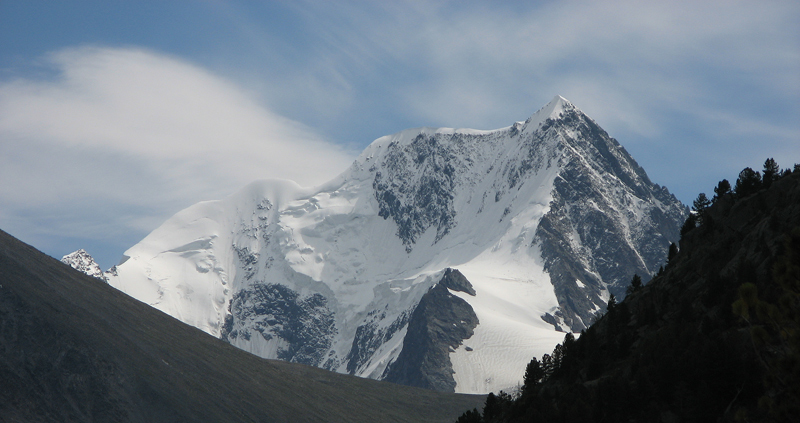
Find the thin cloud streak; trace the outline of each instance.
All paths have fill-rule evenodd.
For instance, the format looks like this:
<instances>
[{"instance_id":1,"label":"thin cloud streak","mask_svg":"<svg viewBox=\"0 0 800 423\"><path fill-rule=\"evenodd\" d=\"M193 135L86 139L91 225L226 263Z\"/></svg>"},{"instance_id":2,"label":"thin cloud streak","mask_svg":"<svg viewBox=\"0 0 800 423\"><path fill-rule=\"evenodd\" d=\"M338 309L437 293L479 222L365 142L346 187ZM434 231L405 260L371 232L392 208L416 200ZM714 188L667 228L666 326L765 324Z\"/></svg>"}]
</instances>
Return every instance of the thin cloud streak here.
<instances>
[{"instance_id":1,"label":"thin cloud streak","mask_svg":"<svg viewBox=\"0 0 800 423\"><path fill-rule=\"evenodd\" d=\"M19 236L36 236L37 227L48 228L52 237L85 237L100 240L128 232L136 233L140 238L175 212L198 201L223 198L255 179L274 178L291 179L307 187L325 182L345 169L356 154L327 142L308 127L271 112L235 84L183 60L141 49L89 47L56 52L48 59L61 74L54 80L20 79L0 84L0 180L6 181L0 189L0 226Z\"/></svg>"},{"instance_id":2,"label":"thin cloud streak","mask_svg":"<svg viewBox=\"0 0 800 423\"><path fill-rule=\"evenodd\" d=\"M413 81L422 90L437 87L441 81L460 75L474 83L529 91L543 89L501 77L528 73L532 79L548 79L560 73L597 75L624 80L628 74L646 71L654 82L678 72L674 77L696 72L699 65L729 70L762 71L767 63L771 69L766 74L779 73L780 79L764 76L761 83L783 90L788 82L797 83L791 72L798 64L795 39L784 31L792 26L798 10L781 3L753 3L722 2L651 4L614 2L550 3L521 11L504 9L503 5L481 8L472 4L416 3L366 8L360 3L341 3L328 7L296 6L307 15L308 28L318 39L307 48L307 55L323 65L315 69L320 75L331 72L351 78L376 77L393 65L421 72L420 79ZM408 87L401 83L399 92Z\"/></svg>"}]
</instances>

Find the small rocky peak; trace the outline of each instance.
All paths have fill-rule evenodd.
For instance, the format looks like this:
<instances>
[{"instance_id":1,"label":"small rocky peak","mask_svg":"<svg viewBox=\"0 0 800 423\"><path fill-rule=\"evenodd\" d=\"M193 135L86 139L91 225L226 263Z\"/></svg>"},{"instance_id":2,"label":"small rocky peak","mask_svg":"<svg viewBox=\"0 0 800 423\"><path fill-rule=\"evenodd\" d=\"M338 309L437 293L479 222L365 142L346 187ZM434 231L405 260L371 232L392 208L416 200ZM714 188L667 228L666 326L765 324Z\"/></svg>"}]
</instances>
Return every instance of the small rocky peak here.
<instances>
[{"instance_id":1,"label":"small rocky peak","mask_svg":"<svg viewBox=\"0 0 800 423\"><path fill-rule=\"evenodd\" d=\"M467 279L462 273L455 269L447 268L444 273L439 283L442 286L453 291L457 291L466 293L472 296L476 296L476 292L469 281Z\"/></svg>"},{"instance_id":2,"label":"small rocky peak","mask_svg":"<svg viewBox=\"0 0 800 423\"><path fill-rule=\"evenodd\" d=\"M93 277L100 279L107 282L107 278L99 266L90 254L83 249L80 249L62 257L61 261L74 269Z\"/></svg>"}]
</instances>

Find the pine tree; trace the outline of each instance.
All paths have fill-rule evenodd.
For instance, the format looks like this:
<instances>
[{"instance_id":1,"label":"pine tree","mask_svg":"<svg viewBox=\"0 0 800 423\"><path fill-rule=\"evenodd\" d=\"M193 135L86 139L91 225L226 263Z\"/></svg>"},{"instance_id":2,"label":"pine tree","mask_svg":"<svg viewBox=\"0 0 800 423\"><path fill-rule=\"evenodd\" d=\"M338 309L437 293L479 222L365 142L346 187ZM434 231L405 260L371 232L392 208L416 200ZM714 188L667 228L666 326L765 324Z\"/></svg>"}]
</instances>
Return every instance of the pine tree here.
<instances>
[{"instance_id":1,"label":"pine tree","mask_svg":"<svg viewBox=\"0 0 800 423\"><path fill-rule=\"evenodd\" d=\"M466 411L466 412L459 417L456 423L484 423L480 413L475 409Z\"/></svg>"},{"instance_id":2,"label":"pine tree","mask_svg":"<svg viewBox=\"0 0 800 423\"><path fill-rule=\"evenodd\" d=\"M764 164L763 171L763 175L762 186L765 188L769 188L773 181L777 180L781 175L780 169L778 165L773 158L767 158Z\"/></svg>"},{"instance_id":3,"label":"pine tree","mask_svg":"<svg viewBox=\"0 0 800 423\"><path fill-rule=\"evenodd\" d=\"M692 209L696 214L698 222L702 225L704 221L705 210L711 205L711 201L707 197L705 193L700 193L697 198L694 200Z\"/></svg>"},{"instance_id":4,"label":"pine tree","mask_svg":"<svg viewBox=\"0 0 800 423\"><path fill-rule=\"evenodd\" d=\"M544 379L546 375L541 363L534 357L529 363L526 367L524 378L524 384L523 388L524 392L531 392L531 390L539 385Z\"/></svg>"},{"instance_id":5,"label":"pine tree","mask_svg":"<svg viewBox=\"0 0 800 423\"><path fill-rule=\"evenodd\" d=\"M634 274L631 283L628 287L626 291L627 294L629 295L640 290L643 286L641 277L638 274Z\"/></svg>"},{"instance_id":6,"label":"pine tree","mask_svg":"<svg viewBox=\"0 0 800 423\"><path fill-rule=\"evenodd\" d=\"M671 262L673 258L677 255L678 251L677 245L674 243L670 243L670 246L668 252L668 256L667 263Z\"/></svg>"},{"instance_id":7,"label":"pine tree","mask_svg":"<svg viewBox=\"0 0 800 423\"><path fill-rule=\"evenodd\" d=\"M777 291L778 297L775 303L762 300L759 296L757 284L751 282L743 283L738 290L739 297L732 305L733 313L747 322L760 361L767 371L764 380L765 395L760 399L759 404L774 421L789 421L800 413L800 336L800 256L800 228L796 228L787 236L783 254L777 259L773 268L774 285L769 288Z\"/></svg>"},{"instance_id":8,"label":"pine tree","mask_svg":"<svg viewBox=\"0 0 800 423\"><path fill-rule=\"evenodd\" d=\"M714 188L714 192L715 194L713 198L712 197L712 202L715 202L731 192L731 187L730 182L726 179L724 179L719 182L717 187Z\"/></svg>"},{"instance_id":9,"label":"pine tree","mask_svg":"<svg viewBox=\"0 0 800 423\"><path fill-rule=\"evenodd\" d=\"M763 182L765 187L769 187L772 181L776 179L780 176L780 169L776 161L772 158L767 158L764 164L763 171Z\"/></svg>"},{"instance_id":10,"label":"pine tree","mask_svg":"<svg viewBox=\"0 0 800 423\"><path fill-rule=\"evenodd\" d=\"M761 187L762 182L760 173L748 167L741 171L735 184L734 191L738 199L739 198L743 198L757 192Z\"/></svg>"},{"instance_id":11,"label":"pine tree","mask_svg":"<svg viewBox=\"0 0 800 423\"><path fill-rule=\"evenodd\" d=\"M502 414L501 406L500 402L497 396L494 395L494 393L489 393L486 399L483 412L483 420L487 422L491 422L496 420Z\"/></svg>"},{"instance_id":12,"label":"pine tree","mask_svg":"<svg viewBox=\"0 0 800 423\"><path fill-rule=\"evenodd\" d=\"M680 233L682 237L695 228L696 228L697 224L698 216L694 213L690 213L681 229Z\"/></svg>"},{"instance_id":13,"label":"pine tree","mask_svg":"<svg viewBox=\"0 0 800 423\"><path fill-rule=\"evenodd\" d=\"M545 374L543 381L550 377L555 369L554 360L550 354L545 354L542 356L541 365L543 370Z\"/></svg>"},{"instance_id":14,"label":"pine tree","mask_svg":"<svg viewBox=\"0 0 800 423\"><path fill-rule=\"evenodd\" d=\"M616 299L613 293L612 293L607 304L607 311L610 312L615 308L617 304Z\"/></svg>"}]
</instances>

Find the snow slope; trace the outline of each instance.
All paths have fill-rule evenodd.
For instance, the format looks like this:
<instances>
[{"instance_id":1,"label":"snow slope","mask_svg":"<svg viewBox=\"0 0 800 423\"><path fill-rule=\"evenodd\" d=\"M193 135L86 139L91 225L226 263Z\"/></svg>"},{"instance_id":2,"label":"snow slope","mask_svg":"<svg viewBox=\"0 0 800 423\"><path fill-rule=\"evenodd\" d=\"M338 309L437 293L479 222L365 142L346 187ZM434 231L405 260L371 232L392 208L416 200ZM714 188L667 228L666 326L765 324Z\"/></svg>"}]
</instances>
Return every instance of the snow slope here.
<instances>
[{"instance_id":1,"label":"snow slope","mask_svg":"<svg viewBox=\"0 0 800 423\"><path fill-rule=\"evenodd\" d=\"M411 129L375 140L343 174L321 186L305 189L287 180L256 181L226 199L200 203L180 212L127 251L108 283L136 298L249 352L268 358L278 358L372 378L382 378L405 345L407 324L421 298L437 283L445 268L459 269L476 290L476 296L453 292L471 306L479 320L473 336L449 354L458 392L480 393L509 388L519 383L529 358L549 352L564 336L554 328L576 328L590 312L604 308L609 288L620 285L622 280L606 280L592 261L592 247L583 245L585 225L593 225L577 216L557 219L571 227L542 235L540 223L572 204L558 188L567 170L574 170L576 161L585 164L597 178L617 181L590 194L608 196L607 191L640 207L632 216L613 215L615 228L627 228L617 249L638 252L635 237L654 238L665 252L669 241L647 217L656 209L679 215L685 210L673 196L659 197L640 167L625 165L611 177L596 168L609 158L585 157L592 143L617 143L607 137L589 142L582 132L590 120L565 99L557 97L529 119L494 131L440 128ZM571 283L584 285L579 311L563 300L563 266L551 258L555 238L571 245L574 251L590 251L579 265L585 272L571 276ZM622 208L617 199L593 200L589 203L602 203L595 209ZM636 272L656 265L643 259Z\"/></svg>"}]
</instances>

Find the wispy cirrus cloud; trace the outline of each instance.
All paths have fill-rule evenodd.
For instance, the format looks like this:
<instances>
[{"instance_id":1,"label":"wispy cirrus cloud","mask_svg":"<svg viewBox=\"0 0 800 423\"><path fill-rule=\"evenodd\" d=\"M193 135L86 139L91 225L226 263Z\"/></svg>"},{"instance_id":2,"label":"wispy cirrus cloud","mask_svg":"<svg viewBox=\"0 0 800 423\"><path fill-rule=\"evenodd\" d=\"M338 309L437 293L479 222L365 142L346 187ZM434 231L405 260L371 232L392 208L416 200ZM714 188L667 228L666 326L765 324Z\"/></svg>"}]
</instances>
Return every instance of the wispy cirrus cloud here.
<instances>
[{"instance_id":1,"label":"wispy cirrus cloud","mask_svg":"<svg viewBox=\"0 0 800 423\"><path fill-rule=\"evenodd\" d=\"M295 114L300 107L286 106L291 115L333 134L383 134L409 126L448 126L493 129L525 118L558 93L583 109L629 149L657 182L667 185L686 202L722 177L730 177L745 165L758 167L766 157L775 157L784 167L800 160L800 76L800 4L788 1L640 2L633 1L496 3L474 2L410 2L367 4L360 2L338 2L332 6L292 3L307 32L303 47L316 66L302 66L297 73L317 83L302 94L269 90L286 103L308 103L314 92L345 92L348 102L322 95L311 100L314 115ZM727 160L713 160L722 151Z\"/></svg>"},{"instance_id":2,"label":"wispy cirrus cloud","mask_svg":"<svg viewBox=\"0 0 800 423\"><path fill-rule=\"evenodd\" d=\"M301 83L290 85L309 96L272 90L288 102L316 103L310 94L322 92L317 101L334 102L324 92L348 93L348 103L338 107L314 107L337 122L378 95L385 101L378 107L433 124L492 128L521 113L531 113L558 92L570 98L609 125L632 126L634 121L652 121L661 108L681 108L691 101L717 108L744 94L787 99L800 94L800 81L796 75L800 62L800 31L796 27L800 7L790 2L681 2L649 3L626 1L572 2L537 2L515 5L439 1L368 4L361 2L338 2L333 6L296 2L294 7L306 34L302 44L286 48L304 52L307 59L291 62L298 65L292 72L305 81L316 81L306 87ZM616 120L621 107L623 115L637 114L637 119ZM648 123L640 129L647 135L655 129Z\"/></svg>"}]
</instances>

